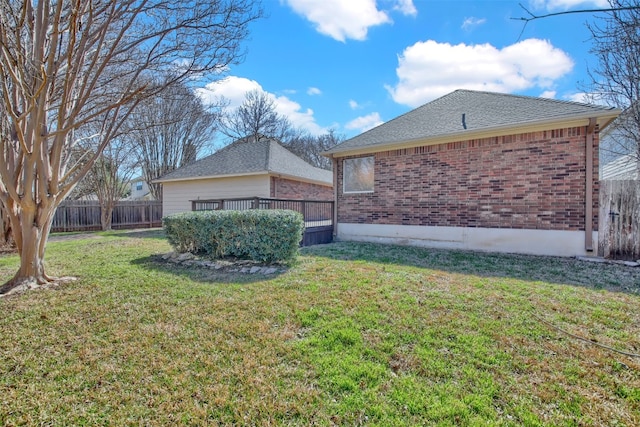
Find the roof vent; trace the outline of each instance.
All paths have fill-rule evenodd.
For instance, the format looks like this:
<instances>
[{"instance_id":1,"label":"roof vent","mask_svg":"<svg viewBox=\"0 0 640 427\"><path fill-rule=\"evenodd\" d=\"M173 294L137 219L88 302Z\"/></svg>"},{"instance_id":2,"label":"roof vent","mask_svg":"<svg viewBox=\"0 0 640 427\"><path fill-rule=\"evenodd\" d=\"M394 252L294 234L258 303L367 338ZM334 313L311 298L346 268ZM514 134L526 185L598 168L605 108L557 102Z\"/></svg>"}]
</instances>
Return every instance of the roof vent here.
<instances>
[{"instance_id":1,"label":"roof vent","mask_svg":"<svg viewBox=\"0 0 640 427\"><path fill-rule=\"evenodd\" d=\"M462 125L465 130L467 129L466 121L465 117L465 113L463 113L462 116Z\"/></svg>"}]
</instances>

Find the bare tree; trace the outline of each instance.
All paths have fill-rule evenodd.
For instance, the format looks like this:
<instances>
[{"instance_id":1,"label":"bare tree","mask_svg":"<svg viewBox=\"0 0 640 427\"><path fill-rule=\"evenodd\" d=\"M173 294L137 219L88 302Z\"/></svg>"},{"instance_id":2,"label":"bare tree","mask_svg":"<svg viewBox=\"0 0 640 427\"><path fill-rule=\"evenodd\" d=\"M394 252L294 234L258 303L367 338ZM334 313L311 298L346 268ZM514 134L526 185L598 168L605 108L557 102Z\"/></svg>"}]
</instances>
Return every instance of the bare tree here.
<instances>
[{"instance_id":1,"label":"bare tree","mask_svg":"<svg viewBox=\"0 0 640 427\"><path fill-rule=\"evenodd\" d=\"M323 152L344 141L344 136L336 134L335 129L330 129L327 134L317 135L303 134L292 138L284 142L284 145L292 152L304 160L313 165L320 168L330 170L332 169L332 163L331 159L322 155Z\"/></svg>"},{"instance_id":2,"label":"bare tree","mask_svg":"<svg viewBox=\"0 0 640 427\"><path fill-rule=\"evenodd\" d=\"M125 120L141 101L162 91L165 87L149 87L148 80L158 73L171 73L173 81L200 78L219 78L228 65L242 58L240 43L246 38L249 23L261 15L253 0L212 0L203 2L175 0L33 0L17 1L3 0L0 5L0 90L11 130L0 141L0 200L8 214L21 262L16 275L0 289L1 294L19 286L29 287L47 284L56 280L45 273L44 260L46 244L54 214L58 206L88 172L113 136L117 134ZM99 133L93 136L95 152L85 163L73 164L71 154L75 144L74 131L98 117L104 118Z\"/></svg>"},{"instance_id":3,"label":"bare tree","mask_svg":"<svg viewBox=\"0 0 640 427\"><path fill-rule=\"evenodd\" d=\"M128 122L128 136L136 150L137 159L152 195L157 201L162 199L161 185L152 181L178 168L195 161L198 156L213 140L217 115L205 106L199 97L184 83L171 84L161 93L144 101L131 116Z\"/></svg>"},{"instance_id":4,"label":"bare tree","mask_svg":"<svg viewBox=\"0 0 640 427\"><path fill-rule=\"evenodd\" d=\"M0 203L0 220L1 226L0 233L0 246L13 245L14 243L9 213L2 203ZM5 107L4 103L0 102L0 138L5 139L9 139L11 136L11 127ZM0 86L0 94L2 93L2 89Z\"/></svg>"},{"instance_id":5,"label":"bare tree","mask_svg":"<svg viewBox=\"0 0 640 427\"><path fill-rule=\"evenodd\" d=\"M596 67L590 70L591 84L588 90L595 99L625 110L608 131L602 145L605 159L628 155L638 163L640 159L640 6L638 0L610 0L611 10L596 22L587 24L593 39L591 53L598 59Z\"/></svg>"},{"instance_id":6,"label":"bare tree","mask_svg":"<svg viewBox=\"0 0 640 427\"><path fill-rule=\"evenodd\" d=\"M314 166L330 170L332 166L331 160L320 154L345 139L331 130L325 135L312 135L300 128L294 127L286 116L279 114L276 110L275 101L265 92L258 90L246 92L244 101L239 107L224 112L221 116L220 125L222 133L233 139L247 138L257 140L264 138L274 138L295 154Z\"/></svg>"},{"instance_id":7,"label":"bare tree","mask_svg":"<svg viewBox=\"0 0 640 427\"><path fill-rule=\"evenodd\" d=\"M633 1L628 2L622 1L609 0L610 8L584 9L568 10L538 15L534 14L520 3L519 5L528 16L523 16L510 19L515 20L519 20L524 22L523 27L517 40L519 40L524 32L528 23L535 20L558 16L572 14L592 13L613 12L621 12L640 9L640 5Z\"/></svg>"},{"instance_id":8,"label":"bare tree","mask_svg":"<svg viewBox=\"0 0 640 427\"><path fill-rule=\"evenodd\" d=\"M245 98L242 104L236 108L223 113L220 122L220 128L221 132L232 139L251 138L257 140L264 137L276 139L283 142L294 131L293 127L288 119L277 112L274 100L265 92L258 90L253 90L245 93Z\"/></svg>"},{"instance_id":9,"label":"bare tree","mask_svg":"<svg viewBox=\"0 0 640 427\"><path fill-rule=\"evenodd\" d=\"M118 140L112 140L104 149L91 168L83 180L84 184L93 190L101 209L101 226L102 230L111 230L112 214L117 202L128 195L130 191L129 185L129 181L134 172L137 165L131 145L124 143Z\"/></svg>"}]
</instances>

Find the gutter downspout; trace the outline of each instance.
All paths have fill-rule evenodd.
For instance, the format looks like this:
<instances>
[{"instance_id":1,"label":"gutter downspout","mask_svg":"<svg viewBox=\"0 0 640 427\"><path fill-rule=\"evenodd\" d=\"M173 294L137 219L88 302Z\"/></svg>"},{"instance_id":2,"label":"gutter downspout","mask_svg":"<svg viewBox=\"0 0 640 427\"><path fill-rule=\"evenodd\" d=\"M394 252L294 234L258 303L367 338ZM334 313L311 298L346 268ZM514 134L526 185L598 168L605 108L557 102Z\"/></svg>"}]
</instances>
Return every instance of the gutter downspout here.
<instances>
[{"instance_id":1,"label":"gutter downspout","mask_svg":"<svg viewBox=\"0 0 640 427\"><path fill-rule=\"evenodd\" d=\"M338 217L337 213L338 205L338 184L337 186L338 178L337 180L338 172L338 162L332 153L331 155L333 174L333 186L334 194L333 217L333 239L335 240L338 234L338 220L337 222Z\"/></svg>"},{"instance_id":2,"label":"gutter downspout","mask_svg":"<svg viewBox=\"0 0 640 427\"><path fill-rule=\"evenodd\" d=\"M594 133L597 121L597 118L589 118L589 124L586 129L587 134L586 135L585 152L586 156L586 178L585 187L586 191L585 198L585 251L593 251L593 148Z\"/></svg>"}]
</instances>

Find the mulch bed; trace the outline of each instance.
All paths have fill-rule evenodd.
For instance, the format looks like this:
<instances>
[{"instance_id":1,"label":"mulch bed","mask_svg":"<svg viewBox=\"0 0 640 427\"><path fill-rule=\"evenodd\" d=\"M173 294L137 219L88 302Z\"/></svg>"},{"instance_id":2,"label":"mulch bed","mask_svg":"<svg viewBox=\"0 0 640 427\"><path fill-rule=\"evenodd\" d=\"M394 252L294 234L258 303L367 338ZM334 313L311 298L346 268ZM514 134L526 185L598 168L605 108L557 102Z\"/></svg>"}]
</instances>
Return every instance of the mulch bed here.
<instances>
[{"instance_id":1,"label":"mulch bed","mask_svg":"<svg viewBox=\"0 0 640 427\"><path fill-rule=\"evenodd\" d=\"M10 254L17 253L17 249L14 244L0 243L0 255Z\"/></svg>"}]
</instances>

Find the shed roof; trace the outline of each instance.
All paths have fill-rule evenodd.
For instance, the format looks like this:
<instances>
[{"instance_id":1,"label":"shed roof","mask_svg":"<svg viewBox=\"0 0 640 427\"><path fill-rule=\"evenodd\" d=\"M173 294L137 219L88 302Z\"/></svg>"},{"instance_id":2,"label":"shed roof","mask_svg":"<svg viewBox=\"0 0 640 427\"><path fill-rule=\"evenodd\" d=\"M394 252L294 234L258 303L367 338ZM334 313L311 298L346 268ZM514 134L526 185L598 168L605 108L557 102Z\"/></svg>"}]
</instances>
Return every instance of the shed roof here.
<instances>
[{"instance_id":1,"label":"shed roof","mask_svg":"<svg viewBox=\"0 0 640 427\"><path fill-rule=\"evenodd\" d=\"M599 123L602 129L620 113L618 109L573 102L498 93L467 90L456 90L346 141L325 152L325 155L363 151L374 152L378 149L383 150L402 143L436 141L446 138L472 139L484 134L546 123L558 123L594 117L600 118Z\"/></svg>"},{"instance_id":2,"label":"shed roof","mask_svg":"<svg viewBox=\"0 0 640 427\"><path fill-rule=\"evenodd\" d=\"M333 180L331 171L315 167L308 163L285 148L276 140L267 138L256 140L252 138L242 138L224 147L213 154L195 162L171 172L156 180L157 182L181 181L186 180L260 174L266 173L326 185L332 185Z\"/></svg>"}]
</instances>

